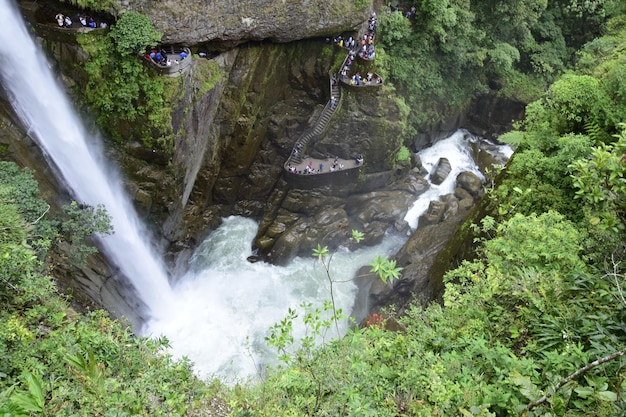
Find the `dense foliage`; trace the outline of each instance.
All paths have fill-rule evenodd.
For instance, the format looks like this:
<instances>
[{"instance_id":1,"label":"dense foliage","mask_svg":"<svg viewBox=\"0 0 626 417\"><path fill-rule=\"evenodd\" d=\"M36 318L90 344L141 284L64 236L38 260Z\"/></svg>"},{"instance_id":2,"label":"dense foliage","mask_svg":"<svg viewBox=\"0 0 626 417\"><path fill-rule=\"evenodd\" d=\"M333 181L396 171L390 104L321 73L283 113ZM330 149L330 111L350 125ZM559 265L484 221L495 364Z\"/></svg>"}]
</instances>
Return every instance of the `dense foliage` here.
<instances>
[{"instance_id":1,"label":"dense foliage","mask_svg":"<svg viewBox=\"0 0 626 417\"><path fill-rule=\"evenodd\" d=\"M147 47L154 47L161 38L161 34L156 31L147 17L128 11L112 26L108 37L96 32L87 33L78 36L78 41L89 57L85 65L85 70L88 76L88 83L82 94L84 101L90 106L100 128L115 140L140 140L147 146L159 148L171 152L172 142L171 113L170 99L176 94L177 81L158 76L141 62L141 56Z\"/></svg>"},{"instance_id":2,"label":"dense foliage","mask_svg":"<svg viewBox=\"0 0 626 417\"><path fill-rule=\"evenodd\" d=\"M501 1L430 0L401 2L404 13L415 6L415 17L406 18L401 11L382 13L379 19L380 30L377 39L377 60L385 62L386 80L392 81L413 110L415 127L438 123L453 111L467 105L478 91L499 90L502 95L527 101L536 99L546 85L571 63L576 49L600 34L608 17L618 15L624 11L624 2L619 0L599 1L549 1L545 0Z\"/></svg>"}]
</instances>

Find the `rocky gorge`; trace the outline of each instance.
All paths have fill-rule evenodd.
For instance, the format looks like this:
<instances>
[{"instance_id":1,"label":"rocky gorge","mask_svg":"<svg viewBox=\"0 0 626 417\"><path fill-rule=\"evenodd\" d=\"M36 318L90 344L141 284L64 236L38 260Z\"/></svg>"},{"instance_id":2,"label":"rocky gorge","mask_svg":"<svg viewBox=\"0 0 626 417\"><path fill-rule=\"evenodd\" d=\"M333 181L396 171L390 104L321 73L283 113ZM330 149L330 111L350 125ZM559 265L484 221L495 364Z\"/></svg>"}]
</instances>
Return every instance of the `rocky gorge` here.
<instances>
[{"instance_id":1,"label":"rocky gorge","mask_svg":"<svg viewBox=\"0 0 626 417\"><path fill-rule=\"evenodd\" d=\"M316 244L351 247L350 230L355 229L366 232L364 245L378 243L389 229L406 234L409 226L401 221L410 203L428 188L426 177L445 179L447 162L443 158L434 173L426 172L416 157L400 161L396 158L411 111L399 105L392 88L383 88L370 93L346 92L341 108L323 138L310 151L352 159L357 149L366 161L358 181L348 185L293 189L283 179L283 166L297 137L309 126L329 99L327 72L343 58L344 51L325 42L327 36L357 28L369 16L370 6L358 8L345 2L312 2L307 8L293 2L254 4L222 1L209 3L185 2L120 2L115 10L132 10L147 14L164 35L164 41L217 50L211 60L195 59L191 70L176 80L179 93L172 109L171 125L175 140L170 153L148 148L134 139L122 145L110 144L108 154L119 163L127 177L127 187L139 211L150 221L175 277L181 275L195 246L227 216L237 214L261 221L253 246L261 260L283 265L296 255L309 256ZM392 303L405 303L415 295L424 302L436 298L441 291L440 276L443 266L459 254L446 248L470 209L483 195L481 180L471 173L459 174L455 192L434 203L396 259L405 270L393 289L371 280L361 285L365 295L360 297L370 310ZM447 123L424 127L408 144L416 152L463 126L487 138L498 134L523 113L523 104L506 102L488 95L479 97L450 117ZM68 197L62 185L50 178L50 169L28 139L28 134L13 122L9 110L2 117L6 132L1 138L3 157L32 168L41 184L43 195L62 200ZM138 306L124 305L123 279L103 262L93 260L71 283L84 298L106 307L117 306L119 315L131 316ZM78 64L85 61L85 52L68 37L43 36L42 43L57 65L58 74L70 89L86 82ZM204 78L212 70L217 80L209 91L203 88ZM479 149L475 150L484 168L493 163Z\"/></svg>"}]
</instances>

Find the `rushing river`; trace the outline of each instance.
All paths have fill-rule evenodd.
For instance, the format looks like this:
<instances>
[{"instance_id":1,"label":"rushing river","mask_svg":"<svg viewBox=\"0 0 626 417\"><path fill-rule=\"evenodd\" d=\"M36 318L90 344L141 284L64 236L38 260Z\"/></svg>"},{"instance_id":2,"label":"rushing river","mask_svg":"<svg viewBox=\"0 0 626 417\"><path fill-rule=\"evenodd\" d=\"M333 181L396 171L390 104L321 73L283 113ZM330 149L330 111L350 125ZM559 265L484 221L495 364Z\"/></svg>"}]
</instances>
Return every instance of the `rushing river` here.
<instances>
[{"instance_id":1,"label":"rushing river","mask_svg":"<svg viewBox=\"0 0 626 417\"><path fill-rule=\"evenodd\" d=\"M192 259L189 272L171 285L159 254L152 247L150 235L136 214L126 193L119 173L104 159L98 136L85 128L62 88L52 74L41 50L30 37L14 4L8 0L0 0L0 55L3 59L0 71L3 86L16 113L46 156L50 164L72 191L77 200L91 205L104 204L112 219L116 234L101 239L104 249L134 286L149 310L150 319L144 324L143 335L164 336L170 340L174 357L188 356L195 364L198 374L205 377L214 376L230 381L257 375L264 366L275 362L275 354L264 344L268 328L285 316L289 308L295 308L304 301L320 306L330 298L328 282L322 266L312 257L297 258L286 267L246 262L257 226L254 221L238 217L230 217L200 245ZM330 270L335 281L334 290L337 306L347 313L352 311L357 286L351 279L360 267L370 263L377 255L393 255L406 240L406 236L390 235L378 246L360 249L352 253L341 249L334 255ZM470 141L464 138L463 131L421 153L423 164L431 168L442 154L450 160L453 170L449 180L427 192L410 208L405 218L413 228L431 200L451 191L456 173L467 170L480 174L469 154ZM506 149L496 147L494 153L507 153ZM344 333L348 322L342 321L340 330ZM296 334L304 332L301 326L295 329Z\"/></svg>"},{"instance_id":2,"label":"rushing river","mask_svg":"<svg viewBox=\"0 0 626 417\"><path fill-rule=\"evenodd\" d=\"M167 319L151 320L146 327L147 333L167 335L177 355L186 355L195 362L199 373L203 375L217 374L226 379L255 375L263 365L275 362L275 353L266 347L264 338L270 326L286 316L288 308L296 308L303 300L319 306L330 297L326 275L314 258L297 258L286 267L246 262L258 226L254 221L238 217L230 217L201 244L192 260L191 269L173 289L175 305ZM430 170L443 154L449 160L452 168L451 174L441 185L432 187L415 201L404 220L413 226L417 225L419 216L427 209L430 201L453 191L456 175L464 171L471 171L483 177L472 157L472 143L481 141L481 148L504 162L510 154L508 146L496 146L459 130L450 137L419 153L422 164ZM351 280L360 266L369 264L379 255L394 255L408 237L390 233L381 244L373 247L365 247L353 253L341 249L334 255L331 267L332 277L337 281ZM351 313L357 289L353 280L333 285L338 306L346 313ZM346 325L344 320L341 331L345 331ZM302 327L295 330L302 332Z\"/></svg>"}]
</instances>

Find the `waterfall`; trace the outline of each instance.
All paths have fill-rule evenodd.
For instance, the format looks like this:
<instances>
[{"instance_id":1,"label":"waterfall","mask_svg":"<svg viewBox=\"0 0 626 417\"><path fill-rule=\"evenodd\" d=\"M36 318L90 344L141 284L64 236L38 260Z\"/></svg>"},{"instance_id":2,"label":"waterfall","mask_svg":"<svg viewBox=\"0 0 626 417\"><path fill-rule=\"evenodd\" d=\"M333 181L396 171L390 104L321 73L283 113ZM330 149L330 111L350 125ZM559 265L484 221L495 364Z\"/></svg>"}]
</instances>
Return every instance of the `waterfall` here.
<instances>
[{"instance_id":1,"label":"waterfall","mask_svg":"<svg viewBox=\"0 0 626 417\"><path fill-rule=\"evenodd\" d=\"M0 0L2 7L0 14L0 73L3 85L13 108L30 135L38 144L50 164L57 169L65 183L79 202L94 206L103 204L111 217L114 230L114 235L100 238L105 251L135 287L144 303L148 306L151 315L164 311L171 301L171 293L165 268L151 246L150 235L142 224L127 196L119 173L104 160L99 138L87 130L80 120L61 87L51 73L47 60L28 32L17 7L8 0Z\"/></svg>"}]
</instances>

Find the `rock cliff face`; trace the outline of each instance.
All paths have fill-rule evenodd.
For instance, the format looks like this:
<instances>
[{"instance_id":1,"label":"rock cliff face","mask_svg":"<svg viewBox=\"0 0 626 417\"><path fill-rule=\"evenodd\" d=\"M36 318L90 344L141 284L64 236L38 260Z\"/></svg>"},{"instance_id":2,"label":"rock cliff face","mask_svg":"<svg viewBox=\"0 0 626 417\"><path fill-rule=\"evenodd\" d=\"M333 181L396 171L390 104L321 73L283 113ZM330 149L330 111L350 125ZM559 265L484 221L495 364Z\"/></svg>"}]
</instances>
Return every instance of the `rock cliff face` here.
<instances>
[{"instance_id":1,"label":"rock cliff face","mask_svg":"<svg viewBox=\"0 0 626 417\"><path fill-rule=\"evenodd\" d=\"M303 39L327 36L353 29L367 19L371 5L371 0L310 0L304 1L284 0L280 1L272 0L182 0L133 0L119 0L119 10L124 11L131 10L149 16L159 31L163 33L163 42L194 45L208 43L217 48L232 47L247 41L271 40L277 42L286 42Z\"/></svg>"}]
</instances>

